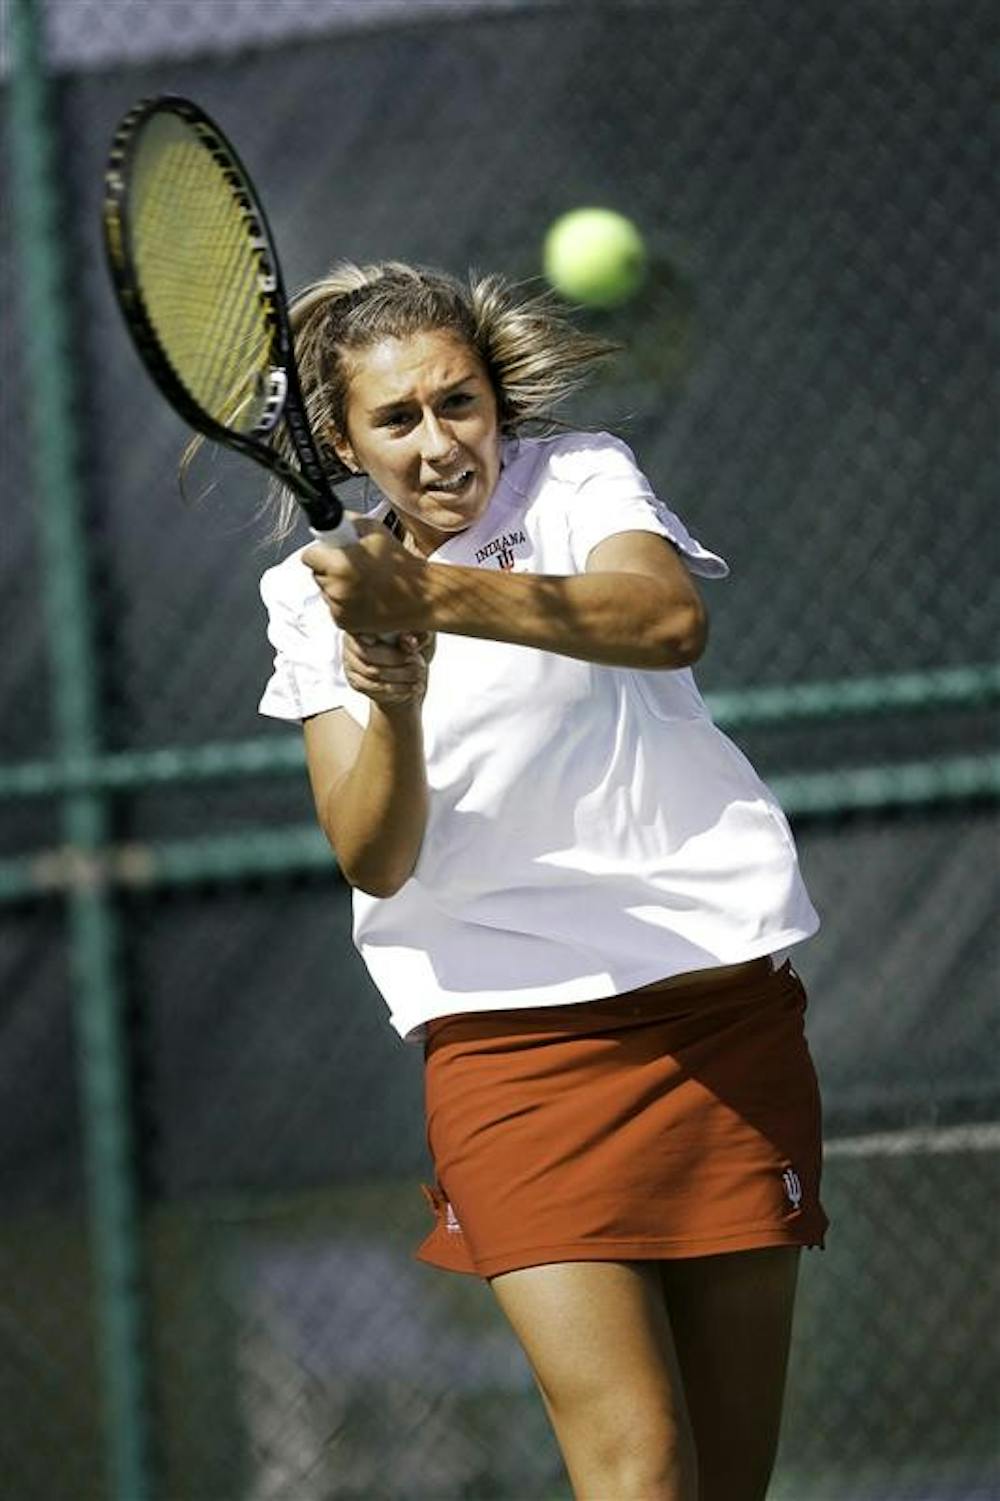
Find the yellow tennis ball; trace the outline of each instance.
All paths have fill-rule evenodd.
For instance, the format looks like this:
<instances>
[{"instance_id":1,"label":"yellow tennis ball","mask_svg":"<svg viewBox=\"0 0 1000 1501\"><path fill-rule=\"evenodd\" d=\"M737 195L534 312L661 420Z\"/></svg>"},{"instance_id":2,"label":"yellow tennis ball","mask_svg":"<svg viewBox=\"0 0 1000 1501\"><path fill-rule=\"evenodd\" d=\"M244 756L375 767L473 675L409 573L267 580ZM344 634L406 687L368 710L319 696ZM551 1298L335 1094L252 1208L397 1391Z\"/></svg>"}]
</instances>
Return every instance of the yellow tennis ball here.
<instances>
[{"instance_id":1,"label":"yellow tennis ball","mask_svg":"<svg viewBox=\"0 0 1000 1501\"><path fill-rule=\"evenodd\" d=\"M554 288L573 301L598 307L611 307L626 301L641 286L646 270L646 253L642 236L634 223L622 214L606 208L586 207L568 212L555 221L546 235L543 250L543 265L545 276Z\"/></svg>"}]
</instances>

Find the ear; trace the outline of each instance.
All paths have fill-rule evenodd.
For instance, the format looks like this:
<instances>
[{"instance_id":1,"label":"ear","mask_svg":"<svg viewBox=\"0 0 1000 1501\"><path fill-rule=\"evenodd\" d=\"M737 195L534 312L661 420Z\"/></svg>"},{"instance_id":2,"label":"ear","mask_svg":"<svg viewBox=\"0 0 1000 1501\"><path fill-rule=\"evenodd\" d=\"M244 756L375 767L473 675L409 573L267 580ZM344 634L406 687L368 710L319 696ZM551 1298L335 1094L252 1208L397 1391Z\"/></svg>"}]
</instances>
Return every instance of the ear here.
<instances>
[{"instance_id":1,"label":"ear","mask_svg":"<svg viewBox=\"0 0 1000 1501\"><path fill-rule=\"evenodd\" d=\"M363 470L348 439L331 427L328 427L323 435L323 440L326 445L333 450L338 458L352 473L361 474Z\"/></svg>"}]
</instances>

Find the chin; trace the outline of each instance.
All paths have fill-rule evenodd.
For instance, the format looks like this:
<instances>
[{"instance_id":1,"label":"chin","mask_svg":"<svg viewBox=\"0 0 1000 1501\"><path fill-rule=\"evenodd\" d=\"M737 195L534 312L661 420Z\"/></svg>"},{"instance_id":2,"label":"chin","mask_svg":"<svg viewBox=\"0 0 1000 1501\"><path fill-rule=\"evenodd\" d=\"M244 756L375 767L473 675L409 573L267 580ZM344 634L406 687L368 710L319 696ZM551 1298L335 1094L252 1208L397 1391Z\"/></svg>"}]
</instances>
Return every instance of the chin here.
<instances>
[{"instance_id":1,"label":"chin","mask_svg":"<svg viewBox=\"0 0 1000 1501\"><path fill-rule=\"evenodd\" d=\"M420 513L417 518L427 526L444 533L456 533L466 529L479 519L485 509L485 503L464 504L460 510L438 512L434 514Z\"/></svg>"}]
</instances>

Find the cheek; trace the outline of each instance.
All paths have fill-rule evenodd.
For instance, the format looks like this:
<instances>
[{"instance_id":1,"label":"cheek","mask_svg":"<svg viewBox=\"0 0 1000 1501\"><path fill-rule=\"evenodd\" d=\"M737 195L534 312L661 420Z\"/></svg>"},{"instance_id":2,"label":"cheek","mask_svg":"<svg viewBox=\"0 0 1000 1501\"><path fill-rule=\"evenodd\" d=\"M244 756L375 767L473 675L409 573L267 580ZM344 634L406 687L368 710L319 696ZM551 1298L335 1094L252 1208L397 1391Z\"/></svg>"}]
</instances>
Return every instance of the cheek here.
<instances>
[{"instance_id":1,"label":"cheek","mask_svg":"<svg viewBox=\"0 0 1000 1501\"><path fill-rule=\"evenodd\" d=\"M363 457L366 461L364 466L367 472L377 479L379 475L388 476L398 476L405 473L409 461L405 446L399 445L391 446L375 441L366 445L363 452L359 452L359 458Z\"/></svg>"},{"instance_id":2,"label":"cheek","mask_svg":"<svg viewBox=\"0 0 1000 1501\"><path fill-rule=\"evenodd\" d=\"M494 426L488 438L489 467L493 484L495 485L499 478L501 467L501 439L498 429Z\"/></svg>"},{"instance_id":3,"label":"cheek","mask_svg":"<svg viewBox=\"0 0 1000 1501\"><path fill-rule=\"evenodd\" d=\"M478 423L473 446L477 449L481 456L498 464L501 447L501 434L499 424L495 415L481 417Z\"/></svg>"}]
</instances>

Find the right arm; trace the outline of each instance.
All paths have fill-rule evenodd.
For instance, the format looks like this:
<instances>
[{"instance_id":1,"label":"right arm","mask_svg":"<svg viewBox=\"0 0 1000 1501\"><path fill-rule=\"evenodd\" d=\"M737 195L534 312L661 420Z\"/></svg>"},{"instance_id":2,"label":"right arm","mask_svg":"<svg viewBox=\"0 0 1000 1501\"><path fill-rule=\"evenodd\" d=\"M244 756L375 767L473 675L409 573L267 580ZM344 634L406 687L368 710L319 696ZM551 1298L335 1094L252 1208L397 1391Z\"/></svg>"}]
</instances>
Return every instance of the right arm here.
<instances>
[{"instance_id":1,"label":"right arm","mask_svg":"<svg viewBox=\"0 0 1000 1501\"><path fill-rule=\"evenodd\" d=\"M343 708L312 715L304 724L306 756L317 815L347 881L373 897L388 897L396 893L414 871L426 824L428 797L420 710L427 683L427 641L405 636L397 646L376 642L362 642L346 636L344 651L345 670L351 685L371 699L369 722L363 729Z\"/></svg>"}]
</instances>

